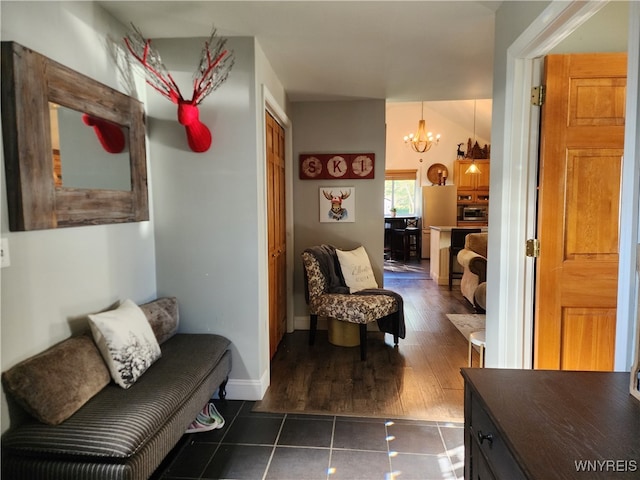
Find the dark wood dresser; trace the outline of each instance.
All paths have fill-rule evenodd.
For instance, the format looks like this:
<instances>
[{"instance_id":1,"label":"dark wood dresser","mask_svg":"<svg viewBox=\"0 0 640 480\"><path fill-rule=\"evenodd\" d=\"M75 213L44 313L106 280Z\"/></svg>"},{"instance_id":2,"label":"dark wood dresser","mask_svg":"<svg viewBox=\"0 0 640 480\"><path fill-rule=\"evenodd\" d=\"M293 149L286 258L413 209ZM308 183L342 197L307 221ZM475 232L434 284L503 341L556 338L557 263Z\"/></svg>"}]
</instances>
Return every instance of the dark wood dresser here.
<instances>
[{"instance_id":1,"label":"dark wood dresser","mask_svg":"<svg viewBox=\"0 0 640 480\"><path fill-rule=\"evenodd\" d=\"M629 394L630 373L553 371L465 368L461 370L465 383L465 479L502 480L534 479L539 480L568 479L640 479L640 401Z\"/></svg>"}]
</instances>

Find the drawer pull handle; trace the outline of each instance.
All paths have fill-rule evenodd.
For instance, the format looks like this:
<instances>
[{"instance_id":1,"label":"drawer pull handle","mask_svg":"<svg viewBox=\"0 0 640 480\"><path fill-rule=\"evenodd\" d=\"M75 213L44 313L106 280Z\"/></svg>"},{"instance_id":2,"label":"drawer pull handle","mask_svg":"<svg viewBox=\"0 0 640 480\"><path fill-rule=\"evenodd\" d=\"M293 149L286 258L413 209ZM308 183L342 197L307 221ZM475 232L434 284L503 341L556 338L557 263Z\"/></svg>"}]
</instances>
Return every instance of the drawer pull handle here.
<instances>
[{"instance_id":1,"label":"drawer pull handle","mask_svg":"<svg viewBox=\"0 0 640 480\"><path fill-rule=\"evenodd\" d=\"M478 439L481 445L484 441L486 439L491 447L493 440L493 433L483 434L482 431L478 431Z\"/></svg>"}]
</instances>

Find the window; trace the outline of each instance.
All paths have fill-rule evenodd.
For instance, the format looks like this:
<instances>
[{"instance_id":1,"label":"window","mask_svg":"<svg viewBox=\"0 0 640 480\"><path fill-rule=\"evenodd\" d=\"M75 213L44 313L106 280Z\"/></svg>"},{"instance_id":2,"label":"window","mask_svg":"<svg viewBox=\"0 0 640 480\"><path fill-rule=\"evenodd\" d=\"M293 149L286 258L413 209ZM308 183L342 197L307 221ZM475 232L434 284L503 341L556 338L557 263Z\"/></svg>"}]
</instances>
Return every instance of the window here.
<instances>
[{"instance_id":1,"label":"window","mask_svg":"<svg viewBox=\"0 0 640 480\"><path fill-rule=\"evenodd\" d=\"M385 216L391 213L391 208L396 208L396 215L416 215L416 192L417 170L387 170L385 173L384 212Z\"/></svg>"}]
</instances>

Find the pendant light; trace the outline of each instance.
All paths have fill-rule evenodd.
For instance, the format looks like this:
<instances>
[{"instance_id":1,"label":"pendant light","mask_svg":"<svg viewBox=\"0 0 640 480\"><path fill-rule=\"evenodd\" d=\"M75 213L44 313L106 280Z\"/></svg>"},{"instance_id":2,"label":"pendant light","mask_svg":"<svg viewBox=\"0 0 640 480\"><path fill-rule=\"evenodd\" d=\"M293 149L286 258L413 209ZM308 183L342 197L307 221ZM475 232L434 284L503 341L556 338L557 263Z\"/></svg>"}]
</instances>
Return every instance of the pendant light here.
<instances>
[{"instance_id":1,"label":"pendant light","mask_svg":"<svg viewBox=\"0 0 640 480\"><path fill-rule=\"evenodd\" d=\"M421 102L421 120L419 121L418 128L415 134L414 133L404 136L404 142L409 144L413 150L419 153L423 153L429 150L434 144L438 145L440 138L440 134L437 134L434 138L432 132L427 132L426 129L424 117L424 102Z\"/></svg>"},{"instance_id":2,"label":"pendant light","mask_svg":"<svg viewBox=\"0 0 640 480\"><path fill-rule=\"evenodd\" d=\"M475 158L472 158L472 162L468 168L466 169L465 174L478 174L482 173L475 162ZM474 100L474 120L473 127L474 137L474 141L471 147L475 146L476 140L476 108L477 100ZM473 147L471 150L472 150L473 153Z\"/></svg>"}]
</instances>

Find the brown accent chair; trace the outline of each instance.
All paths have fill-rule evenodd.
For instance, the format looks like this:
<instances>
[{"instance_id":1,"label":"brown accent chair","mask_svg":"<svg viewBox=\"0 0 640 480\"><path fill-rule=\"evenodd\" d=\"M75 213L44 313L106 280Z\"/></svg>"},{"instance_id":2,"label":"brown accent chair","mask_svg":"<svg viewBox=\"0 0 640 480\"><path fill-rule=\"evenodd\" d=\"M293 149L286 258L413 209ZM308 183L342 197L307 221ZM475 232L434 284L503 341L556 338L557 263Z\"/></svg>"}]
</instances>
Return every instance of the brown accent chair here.
<instances>
[{"instance_id":1,"label":"brown accent chair","mask_svg":"<svg viewBox=\"0 0 640 480\"><path fill-rule=\"evenodd\" d=\"M458 253L457 258L458 262L463 268L463 272L460 285L463 296L478 310L484 312L486 307L486 281L487 259L487 247L488 233L472 233L466 236L465 243L465 247Z\"/></svg>"},{"instance_id":2,"label":"brown accent chair","mask_svg":"<svg viewBox=\"0 0 640 480\"><path fill-rule=\"evenodd\" d=\"M454 258L457 258L458 253L464 248L467 235L474 233L480 233L482 229L458 228L451 228L451 239L449 249L449 273L448 284L449 290L452 290L453 282L454 278L458 279L462 279L462 273L454 270Z\"/></svg>"}]
</instances>

